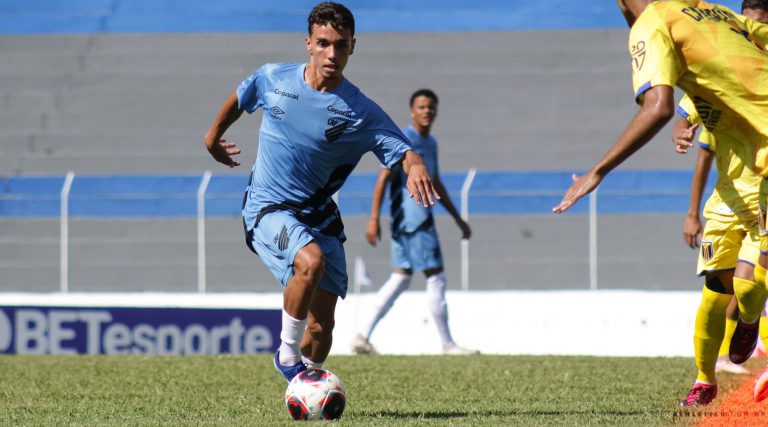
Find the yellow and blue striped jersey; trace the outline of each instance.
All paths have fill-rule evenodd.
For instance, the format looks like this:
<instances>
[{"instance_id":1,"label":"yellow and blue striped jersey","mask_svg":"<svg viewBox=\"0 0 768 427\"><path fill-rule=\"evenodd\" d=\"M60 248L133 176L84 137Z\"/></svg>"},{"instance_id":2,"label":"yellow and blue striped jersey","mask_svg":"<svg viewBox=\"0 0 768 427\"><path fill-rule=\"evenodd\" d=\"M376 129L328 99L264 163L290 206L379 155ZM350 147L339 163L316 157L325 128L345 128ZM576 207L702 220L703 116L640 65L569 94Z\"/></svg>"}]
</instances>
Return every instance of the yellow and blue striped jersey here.
<instances>
[{"instance_id":1,"label":"yellow and blue striped jersey","mask_svg":"<svg viewBox=\"0 0 768 427\"><path fill-rule=\"evenodd\" d=\"M631 29L629 43L633 72L633 83L636 99L641 102L643 94L652 87L660 85L677 86L694 99L705 129L711 130L719 126L724 116L730 117L729 126L739 132L755 153L755 170L759 175L768 176L768 55L763 41L768 41L768 27L739 15L725 7L697 0L652 2L639 17Z\"/></svg>"}]
</instances>

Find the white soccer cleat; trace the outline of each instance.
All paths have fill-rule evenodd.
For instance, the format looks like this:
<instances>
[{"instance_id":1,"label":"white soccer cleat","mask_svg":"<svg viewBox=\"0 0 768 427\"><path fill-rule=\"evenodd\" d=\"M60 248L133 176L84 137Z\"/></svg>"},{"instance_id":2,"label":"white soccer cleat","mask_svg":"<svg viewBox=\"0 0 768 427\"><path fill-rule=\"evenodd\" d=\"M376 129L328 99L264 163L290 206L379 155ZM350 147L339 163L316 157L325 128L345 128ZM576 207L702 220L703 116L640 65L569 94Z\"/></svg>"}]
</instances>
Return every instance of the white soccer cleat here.
<instances>
[{"instance_id":1,"label":"white soccer cleat","mask_svg":"<svg viewBox=\"0 0 768 427\"><path fill-rule=\"evenodd\" d=\"M456 344L443 345L443 355L467 355L480 354L479 350L471 349Z\"/></svg>"},{"instance_id":2,"label":"white soccer cleat","mask_svg":"<svg viewBox=\"0 0 768 427\"><path fill-rule=\"evenodd\" d=\"M716 372L722 372L739 375L743 375L750 374L750 371L744 367L740 365L735 364L729 360L728 355L718 357L717 363L715 368Z\"/></svg>"},{"instance_id":3,"label":"white soccer cleat","mask_svg":"<svg viewBox=\"0 0 768 427\"><path fill-rule=\"evenodd\" d=\"M355 354L362 355L378 355L378 353L372 344L366 338L359 334L357 334L354 339L352 345L352 350Z\"/></svg>"}]
</instances>

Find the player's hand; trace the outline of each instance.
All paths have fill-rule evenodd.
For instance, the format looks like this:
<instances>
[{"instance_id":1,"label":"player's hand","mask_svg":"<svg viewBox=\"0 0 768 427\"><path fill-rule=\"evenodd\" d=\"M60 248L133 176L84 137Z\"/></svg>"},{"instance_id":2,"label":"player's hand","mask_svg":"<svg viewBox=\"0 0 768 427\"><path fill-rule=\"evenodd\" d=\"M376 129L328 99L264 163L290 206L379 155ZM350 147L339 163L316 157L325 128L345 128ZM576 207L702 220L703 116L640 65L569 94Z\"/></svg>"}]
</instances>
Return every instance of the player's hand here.
<instances>
[{"instance_id":1,"label":"player's hand","mask_svg":"<svg viewBox=\"0 0 768 427\"><path fill-rule=\"evenodd\" d=\"M698 215L688 215L685 220L683 230L683 240L690 248L694 249L699 247L700 238L702 229L702 225Z\"/></svg>"},{"instance_id":2,"label":"player's hand","mask_svg":"<svg viewBox=\"0 0 768 427\"><path fill-rule=\"evenodd\" d=\"M371 219L368 224L365 233L366 239L370 245L374 247L377 245L377 241L380 240L380 230L379 221L375 219Z\"/></svg>"},{"instance_id":3,"label":"player's hand","mask_svg":"<svg viewBox=\"0 0 768 427\"><path fill-rule=\"evenodd\" d=\"M672 141L675 146L675 152L679 154L686 154L690 148L694 147L693 141L696 131L700 124L695 124L690 127L686 129L684 128L677 128L673 129Z\"/></svg>"},{"instance_id":4,"label":"player's hand","mask_svg":"<svg viewBox=\"0 0 768 427\"><path fill-rule=\"evenodd\" d=\"M463 219L459 219L457 222L460 229L462 233L462 239L468 239L470 238L472 233L469 224L464 221Z\"/></svg>"},{"instance_id":5,"label":"player's hand","mask_svg":"<svg viewBox=\"0 0 768 427\"><path fill-rule=\"evenodd\" d=\"M572 175L573 182L568 190L559 204L552 209L553 213L558 214L565 212L567 210L580 199L594 190L599 185L602 180L602 177L596 175L591 172L580 177L575 174Z\"/></svg>"},{"instance_id":6,"label":"player's hand","mask_svg":"<svg viewBox=\"0 0 768 427\"><path fill-rule=\"evenodd\" d=\"M241 164L231 157L241 153L241 150L233 143L229 143L223 138L210 144L206 143L209 152L215 160L232 168Z\"/></svg>"},{"instance_id":7,"label":"player's hand","mask_svg":"<svg viewBox=\"0 0 768 427\"><path fill-rule=\"evenodd\" d=\"M426 166L422 164L417 164L409 166L408 177L406 184L411 198L415 199L416 203L425 207L434 205L436 199L440 200L440 197L436 191L429 176Z\"/></svg>"}]
</instances>

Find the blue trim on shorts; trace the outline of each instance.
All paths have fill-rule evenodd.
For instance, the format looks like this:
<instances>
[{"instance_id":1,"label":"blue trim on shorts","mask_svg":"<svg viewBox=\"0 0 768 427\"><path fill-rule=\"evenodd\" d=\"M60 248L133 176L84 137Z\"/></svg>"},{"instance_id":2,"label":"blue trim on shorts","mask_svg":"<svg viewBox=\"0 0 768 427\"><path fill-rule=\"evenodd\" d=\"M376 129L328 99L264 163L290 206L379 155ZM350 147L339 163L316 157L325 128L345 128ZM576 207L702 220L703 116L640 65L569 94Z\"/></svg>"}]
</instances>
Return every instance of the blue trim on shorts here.
<instances>
[{"instance_id":1,"label":"blue trim on shorts","mask_svg":"<svg viewBox=\"0 0 768 427\"><path fill-rule=\"evenodd\" d=\"M737 262L741 262L746 264L749 265L754 268L755 266L755 264L743 259L739 259L741 258L737 259Z\"/></svg>"}]
</instances>

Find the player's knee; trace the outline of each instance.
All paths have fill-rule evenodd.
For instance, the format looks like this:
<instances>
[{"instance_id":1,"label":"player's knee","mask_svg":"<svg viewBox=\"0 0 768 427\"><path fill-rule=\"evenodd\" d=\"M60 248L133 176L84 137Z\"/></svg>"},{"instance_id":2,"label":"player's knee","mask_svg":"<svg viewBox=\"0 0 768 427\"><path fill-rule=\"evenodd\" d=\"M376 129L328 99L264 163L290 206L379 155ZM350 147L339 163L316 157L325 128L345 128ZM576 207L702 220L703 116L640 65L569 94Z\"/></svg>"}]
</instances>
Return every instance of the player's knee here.
<instances>
[{"instance_id":1,"label":"player's knee","mask_svg":"<svg viewBox=\"0 0 768 427\"><path fill-rule=\"evenodd\" d=\"M315 244L310 244L301 249L297 254L294 260L294 274L309 279L320 279L324 273L325 259L321 249Z\"/></svg>"},{"instance_id":2,"label":"player's knee","mask_svg":"<svg viewBox=\"0 0 768 427\"><path fill-rule=\"evenodd\" d=\"M445 305L445 297L446 283L444 273L438 273L427 278L426 283L426 290L427 298L431 306L438 305Z\"/></svg>"},{"instance_id":3,"label":"player's knee","mask_svg":"<svg viewBox=\"0 0 768 427\"><path fill-rule=\"evenodd\" d=\"M393 272L390 280L394 281L395 286L395 290L398 294L404 291L411 285L412 274L406 274L397 272Z\"/></svg>"},{"instance_id":4,"label":"player's knee","mask_svg":"<svg viewBox=\"0 0 768 427\"><path fill-rule=\"evenodd\" d=\"M728 293L727 289L722 281L719 276L715 275L710 275L705 278L705 286L710 290L717 293L726 294Z\"/></svg>"}]
</instances>

